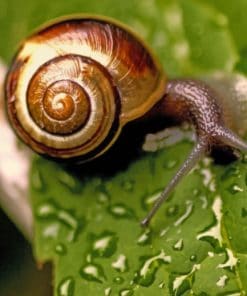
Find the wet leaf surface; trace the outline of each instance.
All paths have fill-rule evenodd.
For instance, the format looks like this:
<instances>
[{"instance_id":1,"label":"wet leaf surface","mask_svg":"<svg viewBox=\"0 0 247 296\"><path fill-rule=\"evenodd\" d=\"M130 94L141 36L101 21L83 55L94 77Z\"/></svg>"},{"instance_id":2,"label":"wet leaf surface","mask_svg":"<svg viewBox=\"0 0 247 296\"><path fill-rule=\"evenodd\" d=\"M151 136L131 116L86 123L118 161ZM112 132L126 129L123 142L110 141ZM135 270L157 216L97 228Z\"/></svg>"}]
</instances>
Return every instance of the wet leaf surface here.
<instances>
[{"instance_id":1,"label":"wet leaf surface","mask_svg":"<svg viewBox=\"0 0 247 296\"><path fill-rule=\"evenodd\" d=\"M59 182L60 175L68 172L56 163L37 158L33 161L33 173L39 174L47 183L37 187L33 184L32 191L36 233L35 240L37 258L43 261L53 259L56 268L55 281L59 290L69 278L70 295L79 295L83 293L90 295L108 295L125 295L123 291L128 290L135 295L157 295L186 295L192 289L196 295L203 292L209 295L217 295L221 293L238 293L245 290L246 246L246 203L245 164L239 161L227 167L211 165L207 159L198 166L178 187L173 195L156 216L148 229L141 229L139 222L151 206L163 186L173 174L192 145L184 142L155 154L151 153L146 154L134 161L123 171L115 173L111 176L105 177L95 172L95 175L88 178L86 171L87 166L83 166L82 173L70 177L75 179L70 185ZM177 159L177 164L171 168L167 168L171 159ZM77 194L72 194L73 186L77 186ZM180 160L174 155L181 155ZM238 169L237 180L235 173ZM236 193L232 193L235 187ZM61 291L57 295L63 295Z\"/></svg>"}]
</instances>

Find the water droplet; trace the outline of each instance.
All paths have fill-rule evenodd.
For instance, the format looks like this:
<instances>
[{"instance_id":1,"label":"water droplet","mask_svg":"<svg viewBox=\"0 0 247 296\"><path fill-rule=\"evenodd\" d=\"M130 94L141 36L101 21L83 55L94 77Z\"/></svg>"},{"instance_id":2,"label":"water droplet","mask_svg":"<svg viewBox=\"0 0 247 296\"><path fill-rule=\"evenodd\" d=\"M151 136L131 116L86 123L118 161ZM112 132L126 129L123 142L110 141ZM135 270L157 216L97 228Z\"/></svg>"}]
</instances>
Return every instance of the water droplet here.
<instances>
[{"instance_id":1,"label":"water droplet","mask_svg":"<svg viewBox=\"0 0 247 296\"><path fill-rule=\"evenodd\" d=\"M140 236L139 237L137 241L138 244L141 245L145 245L150 244L151 240L151 231L149 230L144 230Z\"/></svg>"},{"instance_id":2,"label":"water droplet","mask_svg":"<svg viewBox=\"0 0 247 296\"><path fill-rule=\"evenodd\" d=\"M179 239L175 244L173 247L174 250L179 251L183 249L183 239Z\"/></svg>"},{"instance_id":3,"label":"water droplet","mask_svg":"<svg viewBox=\"0 0 247 296\"><path fill-rule=\"evenodd\" d=\"M199 264L195 264L189 273L177 276L177 277L174 279L172 287L174 296L175 295L183 295L179 291L183 290L184 286L187 286L186 282L195 272L201 268L201 265Z\"/></svg>"},{"instance_id":4,"label":"water droplet","mask_svg":"<svg viewBox=\"0 0 247 296\"><path fill-rule=\"evenodd\" d=\"M67 171L63 170L59 170L58 173L58 180L61 184L65 186L73 193L77 193L81 192L81 185L79 181L73 175L68 173Z\"/></svg>"},{"instance_id":5,"label":"water droplet","mask_svg":"<svg viewBox=\"0 0 247 296\"><path fill-rule=\"evenodd\" d=\"M198 198L202 201L202 209L206 209L208 205L208 201L206 196L202 195Z\"/></svg>"},{"instance_id":6,"label":"water droplet","mask_svg":"<svg viewBox=\"0 0 247 296\"><path fill-rule=\"evenodd\" d=\"M166 227L166 228L161 230L160 233L160 237L162 237L167 233L170 228L171 227Z\"/></svg>"},{"instance_id":7,"label":"water droplet","mask_svg":"<svg viewBox=\"0 0 247 296\"><path fill-rule=\"evenodd\" d=\"M201 191L197 188L193 189L193 194L194 196L198 196L200 192Z\"/></svg>"},{"instance_id":8,"label":"water droplet","mask_svg":"<svg viewBox=\"0 0 247 296\"><path fill-rule=\"evenodd\" d=\"M104 272L103 268L99 265L95 264L87 264L81 268L80 273L80 274L85 280L90 281L94 281L100 283L102 283L105 279L106 278Z\"/></svg>"},{"instance_id":9,"label":"water droplet","mask_svg":"<svg viewBox=\"0 0 247 296\"><path fill-rule=\"evenodd\" d=\"M201 168L200 170L200 174L203 178L203 180L202 180L205 187L209 189L211 191L215 191L215 190L214 186L215 187L214 183L215 185L215 180L214 175L211 169L209 168Z\"/></svg>"},{"instance_id":10,"label":"water droplet","mask_svg":"<svg viewBox=\"0 0 247 296\"><path fill-rule=\"evenodd\" d=\"M111 291L111 287L109 287L105 289L104 294L106 296L110 296L112 289Z\"/></svg>"},{"instance_id":11,"label":"water droplet","mask_svg":"<svg viewBox=\"0 0 247 296\"><path fill-rule=\"evenodd\" d=\"M212 209L215 217L216 218L213 225L210 225L208 229L207 227L206 230L198 234L196 238L200 240L202 238L206 238L209 243L214 244L214 240L218 240L220 245L222 244L221 224L222 214L223 216L222 209L222 201L221 196L217 195L212 205Z\"/></svg>"},{"instance_id":12,"label":"water droplet","mask_svg":"<svg viewBox=\"0 0 247 296\"><path fill-rule=\"evenodd\" d=\"M77 220L72 213L71 213L67 210L66 210L60 208L52 202L46 202L39 206L37 210L36 215L39 219L43 219L47 221L49 219L53 220L57 220L68 227L69 227L70 231L67 237L68 241L74 241L76 238L78 233L82 226L82 223Z\"/></svg>"},{"instance_id":13,"label":"water droplet","mask_svg":"<svg viewBox=\"0 0 247 296\"><path fill-rule=\"evenodd\" d=\"M87 254L86 257L86 261L87 263L91 263L92 261L92 254Z\"/></svg>"},{"instance_id":14,"label":"water droplet","mask_svg":"<svg viewBox=\"0 0 247 296\"><path fill-rule=\"evenodd\" d=\"M224 275L223 276L222 275L216 283L217 286L222 288L225 287L226 284L228 279L228 276Z\"/></svg>"},{"instance_id":15,"label":"water droplet","mask_svg":"<svg viewBox=\"0 0 247 296\"><path fill-rule=\"evenodd\" d=\"M242 188L237 184L233 184L229 187L228 188L228 192L232 193L230 194L235 194L241 192L242 192L245 190Z\"/></svg>"},{"instance_id":16,"label":"water droplet","mask_svg":"<svg viewBox=\"0 0 247 296\"><path fill-rule=\"evenodd\" d=\"M125 280L121 277L119 276L114 278L114 282L117 284L122 284L124 281Z\"/></svg>"},{"instance_id":17,"label":"water droplet","mask_svg":"<svg viewBox=\"0 0 247 296\"><path fill-rule=\"evenodd\" d=\"M179 219L174 222L174 226L177 226L181 224L189 217L192 212L193 208L193 204L192 201L188 200L187 202L186 200L186 209L183 215L179 217Z\"/></svg>"},{"instance_id":18,"label":"water droplet","mask_svg":"<svg viewBox=\"0 0 247 296\"><path fill-rule=\"evenodd\" d=\"M105 231L99 235L95 236L96 235L92 235L93 240L92 247L92 255L95 257L108 257L112 256L115 252L117 247L117 240L118 240L115 233L107 231Z\"/></svg>"},{"instance_id":19,"label":"water droplet","mask_svg":"<svg viewBox=\"0 0 247 296\"><path fill-rule=\"evenodd\" d=\"M74 290L75 282L73 278L71 277L67 277L62 281L61 282L58 287L58 296L73 296L74 294Z\"/></svg>"},{"instance_id":20,"label":"water droplet","mask_svg":"<svg viewBox=\"0 0 247 296\"><path fill-rule=\"evenodd\" d=\"M162 289L166 286L165 282L161 282L159 285L159 288Z\"/></svg>"},{"instance_id":21,"label":"water droplet","mask_svg":"<svg viewBox=\"0 0 247 296\"><path fill-rule=\"evenodd\" d=\"M122 254L120 254L116 260L116 261L113 262L111 266L115 269L120 272L124 272L128 270L128 264L126 256Z\"/></svg>"},{"instance_id":22,"label":"water droplet","mask_svg":"<svg viewBox=\"0 0 247 296\"><path fill-rule=\"evenodd\" d=\"M67 249L66 249L65 245L60 243L61 244L57 244L55 247L55 252L59 255L65 255L67 253Z\"/></svg>"},{"instance_id":23,"label":"water droplet","mask_svg":"<svg viewBox=\"0 0 247 296\"><path fill-rule=\"evenodd\" d=\"M231 249L226 248L226 258L227 258L225 262L218 265L217 268L230 268L232 271L235 267L239 262L239 260L232 251Z\"/></svg>"},{"instance_id":24,"label":"water droplet","mask_svg":"<svg viewBox=\"0 0 247 296\"><path fill-rule=\"evenodd\" d=\"M36 169L32 172L31 177L32 187L36 190L41 192L45 191L46 187L44 179L41 173L38 169Z\"/></svg>"},{"instance_id":25,"label":"water droplet","mask_svg":"<svg viewBox=\"0 0 247 296\"><path fill-rule=\"evenodd\" d=\"M100 191L97 197L98 202L102 204L108 204L110 201L110 197L108 193L102 191L101 193Z\"/></svg>"},{"instance_id":26,"label":"water droplet","mask_svg":"<svg viewBox=\"0 0 247 296\"><path fill-rule=\"evenodd\" d=\"M120 296L132 296L133 294L133 290L129 289L123 289L125 290L121 290L119 293Z\"/></svg>"},{"instance_id":27,"label":"water droplet","mask_svg":"<svg viewBox=\"0 0 247 296\"><path fill-rule=\"evenodd\" d=\"M52 203L45 203L40 206L39 206L37 210L36 215L39 218L44 218L44 219L52 217L56 217L57 209Z\"/></svg>"},{"instance_id":28,"label":"water droplet","mask_svg":"<svg viewBox=\"0 0 247 296\"><path fill-rule=\"evenodd\" d=\"M177 160L169 160L165 163L164 168L170 169L174 168L177 164L178 163Z\"/></svg>"},{"instance_id":29,"label":"water droplet","mask_svg":"<svg viewBox=\"0 0 247 296\"><path fill-rule=\"evenodd\" d=\"M177 215L177 214L179 210L179 206L177 205L171 205L173 206L169 206L166 211L166 215L169 217L171 217Z\"/></svg>"},{"instance_id":30,"label":"water droplet","mask_svg":"<svg viewBox=\"0 0 247 296\"><path fill-rule=\"evenodd\" d=\"M160 195L162 191L163 190L160 190L156 191L147 196L144 197L142 201L143 207L146 210L150 208L160 196Z\"/></svg>"},{"instance_id":31,"label":"water droplet","mask_svg":"<svg viewBox=\"0 0 247 296\"><path fill-rule=\"evenodd\" d=\"M231 166L225 170L221 177L221 180L224 181L225 181L232 178L237 179L235 178L240 176L240 172L238 167L232 166Z\"/></svg>"},{"instance_id":32,"label":"water droplet","mask_svg":"<svg viewBox=\"0 0 247 296\"><path fill-rule=\"evenodd\" d=\"M161 250L161 252L155 256L143 258L144 262L141 267L140 269L135 275L134 281L138 284L145 287L149 286L154 282L156 273L161 264L167 264L171 262L171 257L166 255L165 254L163 250Z\"/></svg>"},{"instance_id":33,"label":"water droplet","mask_svg":"<svg viewBox=\"0 0 247 296\"><path fill-rule=\"evenodd\" d=\"M197 256L195 255L191 255L190 257L190 261L195 262L197 260Z\"/></svg>"},{"instance_id":34,"label":"water droplet","mask_svg":"<svg viewBox=\"0 0 247 296\"><path fill-rule=\"evenodd\" d=\"M58 237L59 229L59 223L49 223L49 225L44 227L43 231L42 235L43 233L44 238L54 238Z\"/></svg>"},{"instance_id":35,"label":"water droplet","mask_svg":"<svg viewBox=\"0 0 247 296\"><path fill-rule=\"evenodd\" d=\"M114 217L121 218L135 218L135 215L133 209L126 206L126 205L119 203L114 205L113 205L108 208L110 214L114 216Z\"/></svg>"},{"instance_id":36,"label":"water droplet","mask_svg":"<svg viewBox=\"0 0 247 296\"><path fill-rule=\"evenodd\" d=\"M128 192L132 192L134 189L135 181L133 180L125 180L125 181L121 183L123 184L121 184L124 191Z\"/></svg>"}]
</instances>

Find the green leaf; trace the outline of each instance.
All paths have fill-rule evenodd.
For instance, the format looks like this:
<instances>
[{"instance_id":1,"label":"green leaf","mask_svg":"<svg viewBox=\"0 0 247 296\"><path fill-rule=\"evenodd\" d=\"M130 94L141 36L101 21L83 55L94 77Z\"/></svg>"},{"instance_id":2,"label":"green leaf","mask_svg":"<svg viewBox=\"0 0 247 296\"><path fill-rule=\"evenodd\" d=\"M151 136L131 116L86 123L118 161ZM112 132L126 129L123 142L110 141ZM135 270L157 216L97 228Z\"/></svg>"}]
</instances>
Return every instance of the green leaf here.
<instances>
[{"instance_id":1,"label":"green leaf","mask_svg":"<svg viewBox=\"0 0 247 296\"><path fill-rule=\"evenodd\" d=\"M247 291L246 252L246 222L247 216L246 193L246 163L239 161L227 166L217 166L206 159L190 174L181 183L153 220L149 229L143 231L138 223L147 213L155 199L173 175L192 147L191 143L183 142L155 153L142 153L122 169L108 171L113 164L108 163L105 169L101 167L101 162L92 169L89 163L74 172L56 163L35 156L30 176L31 182L31 198L35 223L34 252L39 262L50 261L54 262L54 292L58 296L77 295L192 295L238 295ZM27 1L23 4L16 0L0 1L0 36L5 41L0 43L0 53L8 62L13 55L19 41L35 27L50 19L61 15L81 12L101 14L113 17L129 25L145 39L158 55L169 77L187 75L197 76L216 70L233 71L239 54L246 47L245 34L245 0L237 0L233 2L184 0L176 1L122 1L120 5L113 0L99 1L74 0L70 1Z\"/></svg>"},{"instance_id":2,"label":"green leaf","mask_svg":"<svg viewBox=\"0 0 247 296\"><path fill-rule=\"evenodd\" d=\"M58 295L67 295L62 292L64 285L75 292L68 295L94 295L112 293L111 295L121 295L121 291L129 290L136 295L160 295L184 295L191 289L198 295L203 292L209 295L218 295L218 293L235 293L246 290L245 256L246 252L246 203L245 164L240 162L227 167L216 167L218 190L213 191L214 177L207 179L212 173L209 161L204 162L179 185L175 193L163 207L153 221L149 230L142 230L138 223L150 207L167 181L174 173L191 147L187 142L154 154L147 154L132 163L124 170L107 177L101 176L96 170L90 178L86 172L87 166L83 167L83 173L73 176L67 171L55 163L36 158L33 165L32 192L36 232L35 241L37 258L42 261L52 259L55 264L55 284Z\"/></svg>"}]
</instances>

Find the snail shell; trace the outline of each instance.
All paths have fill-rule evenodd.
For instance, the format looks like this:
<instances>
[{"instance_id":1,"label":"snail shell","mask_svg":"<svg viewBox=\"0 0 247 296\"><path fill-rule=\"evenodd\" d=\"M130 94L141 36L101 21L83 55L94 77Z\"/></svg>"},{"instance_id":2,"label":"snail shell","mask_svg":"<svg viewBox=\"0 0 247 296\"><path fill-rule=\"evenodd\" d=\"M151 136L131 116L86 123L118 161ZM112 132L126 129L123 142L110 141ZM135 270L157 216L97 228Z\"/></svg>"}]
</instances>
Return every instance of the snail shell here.
<instances>
[{"instance_id":1,"label":"snail shell","mask_svg":"<svg viewBox=\"0 0 247 296\"><path fill-rule=\"evenodd\" d=\"M9 70L6 81L7 110L11 122L18 135L36 152L59 158L81 157L85 161L101 154L112 145L124 125L128 122L142 116L162 97L166 83L166 79L158 63L142 40L128 29L112 20L99 18L82 17L62 20L43 28L28 38L21 46Z\"/></svg>"}]
</instances>

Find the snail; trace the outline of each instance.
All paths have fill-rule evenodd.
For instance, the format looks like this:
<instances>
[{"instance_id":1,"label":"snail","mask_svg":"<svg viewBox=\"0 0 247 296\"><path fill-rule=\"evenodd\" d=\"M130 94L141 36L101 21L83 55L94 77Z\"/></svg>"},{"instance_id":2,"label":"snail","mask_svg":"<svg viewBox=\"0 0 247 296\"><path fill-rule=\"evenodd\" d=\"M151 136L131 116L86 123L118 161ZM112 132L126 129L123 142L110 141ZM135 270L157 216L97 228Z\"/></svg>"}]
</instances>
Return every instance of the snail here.
<instances>
[{"instance_id":1,"label":"snail","mask_svg":"<svg viewBox=\"0 0 247 296\"><path fill-rule=\"evenodd\" d=\"M16 55L8 72L5 84L6 102L8 117L17 135L36 152L60 159L87 161L98 157L111 147L118 137L123 127L129 122L160 116L165 120L172 117L179 122L188 121L194 125L197 137L196 143L188 157L168 184L151 210L141 224L146 226L164 201L179 182L213 146L225 146L242 151L247 151L247 143L241 138L247 128L235 124L238 118L221 95L202 81L190 79L180 79L168 80L160 64L148 47L133 31L118 22L106 18L81 16L56 21L39 30L24 41ZM232 106L242 104L238 102Z\"/></svg>"}]
</instances>

